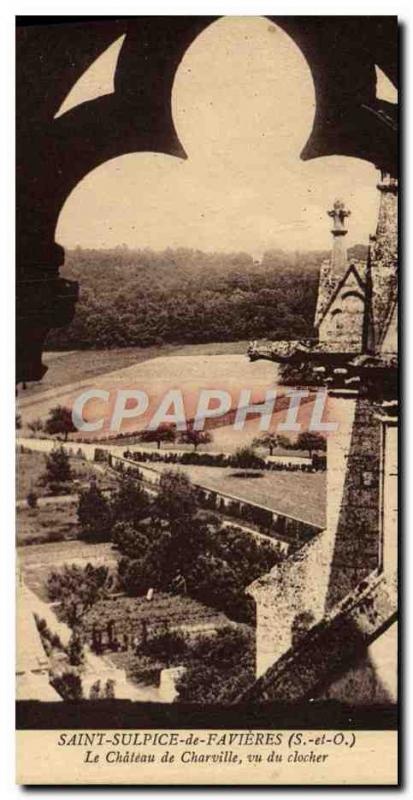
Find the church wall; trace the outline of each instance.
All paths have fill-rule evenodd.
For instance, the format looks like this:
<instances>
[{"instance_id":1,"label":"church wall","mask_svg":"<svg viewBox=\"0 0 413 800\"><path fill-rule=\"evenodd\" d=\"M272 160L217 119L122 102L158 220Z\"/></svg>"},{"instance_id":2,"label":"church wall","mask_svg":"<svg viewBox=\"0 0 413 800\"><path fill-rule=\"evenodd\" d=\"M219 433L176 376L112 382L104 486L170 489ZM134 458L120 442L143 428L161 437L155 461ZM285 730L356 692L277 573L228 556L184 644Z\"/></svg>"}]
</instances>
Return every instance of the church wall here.
<instances>
[{"instance_id":1,"label":"church wall","mask_svg":"<svg viewBox=\"0 0 413 800\"><path fill-rule=\"evenodd\" d=\"M369 344L379 351L387 331L388 313L397 300L398 279L397 274L398 252L398 201L396 183L387 177L379 186L381 197L378 222L371 253L372 309L372 340ZM397 352L396 345L393 352Z\"/></svg>"},{"instance_id":2,"label":"church wall","mask_svg":"<svg viewBox=\"0 0 413 800\"><path fill-rule=\"evenodd\" d=\"M390 573L397 570L398 558L398 443L397 439L398 431L396 424L384 421L383 426L382 440L383 458L381 504L381 565L384 571Z\"/></svg>"},{"instance_id":3,"label":"church wall","mask_svg":"<svg viewBox=\"0 0 413 800\"><path fill-rule=\"evenodd\" d=\"M298 618L305 614L307 626L311 627L324 617L331 576L332 561L337 527L345 485L345 478L357 401L352 397L342 398L329 398L329 417L338 423L337 431L328 438L327 463L327 528L280 565L276 566L268 575L254 582L248 591L255 598L257 606L257 676L263 674L293 643L293 632Z\"/></svg>"},{"instance_id":4,"label":"church wall","mask_svg":"<svg viewBox=\"0 0 413 800\"><path fill-rule=\"evenodd\" d=\"M340 502L330 580L326 606L328 610L347 595L359 582L379 566L380 552L380 483L381 461L381 423L378 417L377 409L370 399L359 397L357 401L343 494Z\"/></svg>"}]
</instances>

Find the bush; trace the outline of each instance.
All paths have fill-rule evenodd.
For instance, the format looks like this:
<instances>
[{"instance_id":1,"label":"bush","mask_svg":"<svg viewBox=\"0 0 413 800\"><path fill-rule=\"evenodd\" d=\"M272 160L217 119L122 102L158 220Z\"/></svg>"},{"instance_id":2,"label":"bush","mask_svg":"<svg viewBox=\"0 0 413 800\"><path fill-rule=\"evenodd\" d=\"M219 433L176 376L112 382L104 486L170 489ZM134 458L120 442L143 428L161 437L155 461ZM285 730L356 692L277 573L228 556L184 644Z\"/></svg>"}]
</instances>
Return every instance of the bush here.
<instances>
[{"instance_id":1,"label":"bush","mask_svg":"<svg viewBox=\"0 0 413 800\"><path fill-rule=\"evenodd\" d=\"M46 458L46 471L44 476L45 480L48 484L60 484L72 480L72 474L69 457L62 446L52 449L48 456Z\"/></svg>"},{"instance_id":2,"label":"bush","mask_svg":"<svg viewBox=\"0 0 413 800\"><path fill-rule=\"evenodd\" d=\"M104 697L107 699L111 699L115 698L115 681L112 679L107 679L104 689Z\"/></svg>"},{"instance_id":3,"label":"bush","mask_svg":"<svg viewBox=\"0 0 413 800\"><path fill-rule=\"evenodd\" d=\"M218 631L214 637L199 637L189 645L185 661L186 671L178 682L179 701L206 704L212 704L221 703L227 705L236 702L242 692L255 682L255 639L254 632L245 628L228 627Z\"/></svg>"},{"instance_id":4,"label":"bush","mask_svg":"<svg viewBox=\"0 0 413 800\"><path fill-rule=\"evenodd\" d=\"M84 568L75 564L69 566L65 564L62 570L54 570L48 575L47 586L49 600L60 602L60 612L64 620L73 628L77 626L83 615L87 613L94 604L106 596L110 584L108 567L104 566L93 567L89 562Z\"/></svg>"},{"instance_id":5,"label":"bush","mask_svg":"<svg viewBox=\"0 0 413 800\"><path fill-rule=\"evenodd\" d=\"M114 525L112 532L112 541L122 554L134 559L139 559L144 557L150 545L148 537L144 531L136 530L130 522L119 522Z\"/></svg>"},{"instance_id":6,"label":"bush","mask_svg":"<svg viewBox=\"0 0 413 800\"><path fill-rule=\"evenodd\" d=\"M154 571L150 563L145 558L137 559L125 558L120 559L118 566L118 576L120 588L129 596L134 597L141 596L147 593L148 589L152 587L154 583Z\"/></svg>"},{"instance_id":7,"label":"bush","mask_svg":"<svg viewBox=\"0 0 413 800\"><path fill-rule=\"evenodd\" d=\"M172 453L165 451L133 451L125 450L123 456L126 460L147 463L163 463L217 467L240 467L234 456L225 454L199 453L195 451L176 453ZM313 454L313 464L299 464L289 461L289 456L284 456L285 460L276 462L268 461L257 456L248 458L246 469L284 471L312 471L316 469L325 470L325 458L319 457L318 461ZM289 445L289 450L297 449Z\"/></svg>"},{"instance_id":8,"label":"bush","mask_svg":"<svg viewBox=\"0 0 413 800\"><path fill-rule=\"evenodd\" d=\"M83 698L83 693L81 680L79 676L73 672L66 672L61 675L57 675L51 680L51 684L62 698L67 701L76 701Z\"/></svg>"},{"instance_id":9,"label":"bush","mask_svg":"<svg viewBox=\"0 0 413 800\"><path fill-rule=\"evenodd\" d=\"M51 496L57 496L68 495L72 493L73 488L71 483L64 482L57 482L53 481L48 484L48 488Z\"/></svg>"},{"instance_id":10,"label":"bush","mask_svg":"<svg viewBox=\"0 0 413 800\"><path fill-rule=\"evenodd\" d=\"M89 694L89 698L90 700L94 700L101 699L101 684L100 680L98 680L94 682L90 688Z\"/></svg>"},{"instance_id":11,"label":"bush","mask_svg":"<svg viewBox=\"0 0 413 800\"><path fill-rule=\"evenodd\" d=\"M37 628L42 639L43 643L48 642L53 649L63 650L63 646L59 636L51 632L44 618L39 618L37 614L34 615Z\"/></svg>"},{"instance_id":12,"label":"bush","mask_svg":"<svg viewBox=\"0 0 413 800\"><path fill-rule=\"evenodd\" d=\"M163 626L163 629L156 632L149 637L140 649L144 654L160 660L164 661L168 664L174 663L180 660L185 652L186 648L186 638L183 633L175 630L169 630L168 626Z\"/></svg>"},{"instance_id":13,"label":"bush","mask_svg":"<svg viewBox=\"0 0 413 800\"><path fill-rule=\"evenodd\" d=\"M78 666L82 664L84 660L84 654L83 645L79 635L77 633L73 632L70 638L67 649L70 664L73 666Z\"/></svg>"}]
</instances>

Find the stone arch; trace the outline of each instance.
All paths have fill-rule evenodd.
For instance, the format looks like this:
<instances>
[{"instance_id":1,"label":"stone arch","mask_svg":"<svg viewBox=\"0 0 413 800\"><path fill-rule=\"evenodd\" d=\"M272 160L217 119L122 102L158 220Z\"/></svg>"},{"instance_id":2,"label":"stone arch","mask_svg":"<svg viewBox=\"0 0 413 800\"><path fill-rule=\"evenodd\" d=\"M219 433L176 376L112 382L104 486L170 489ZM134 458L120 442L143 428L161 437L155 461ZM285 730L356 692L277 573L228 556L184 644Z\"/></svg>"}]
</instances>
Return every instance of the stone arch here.
<instances>
[{"instance_id":1,"label":"stone arch","mask_svg":"<svg viewBox=\"0 0 413 800\"><path fill-rule=\"evenodd\" d=\"M64 262L64 251L53 239L59 212L66 198L82 177L100 164L118 155L145 150L186 157L174 128L171 112L171 89L177 67L190 43L218 17L146 17L93 19L84 17L81 22L67 23L56 18L54 25L31 25L22 18L17 30L17 217L17 381L40 379L45 370L41 363L42 348L49 329L67 324L73 316L78 287L59 277L59 268ZM339 18L300 18L268 16L293 39L310 65L316 89L316 116L312 133L302 153L304 160L334 153L364 158L394 173L395 133L377 112L385 110L389 116L391 104L376 100L376 64L396 83L397 77L396 37L393 17L387 20ZM100 53L124 33L125 39L117 62L114 93L81 104L55 119L55 114L74 83ZM332 51L332 35L338 44Z\"/></svg>"},{"instance_id":2,"label":"stone arch","mask_svg":"<svg viewBox=\"0 0 413 800\"><path fill-rule=\"evenodd\" d=\"M342 296L342 300L344 300L350 297L355 298L357 298L363 302L364 302L364 296L359 292L353 290L349 290L349 291L344 292Z\"/></svg>"}]
</instances>

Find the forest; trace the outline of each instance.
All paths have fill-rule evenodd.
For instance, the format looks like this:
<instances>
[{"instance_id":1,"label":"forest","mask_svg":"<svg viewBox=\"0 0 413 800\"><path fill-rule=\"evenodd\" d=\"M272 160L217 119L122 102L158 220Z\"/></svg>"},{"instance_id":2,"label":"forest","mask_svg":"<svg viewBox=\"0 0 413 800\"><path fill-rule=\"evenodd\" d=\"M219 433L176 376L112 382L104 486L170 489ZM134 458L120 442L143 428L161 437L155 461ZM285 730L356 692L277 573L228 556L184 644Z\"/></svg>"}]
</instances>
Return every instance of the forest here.
<instances>
[{"instance_id":1,"label":"forest","mask_svg":"<svg viewBox=\"0 0 413 800\"><path fill-rule=\"evenodd\" d=\"M172 249L156 252L148 249L134 250L121 246L110 250L75 249L67 251L62 275L80 282L80 296L74 320L68 327L51 331L47 345L48 349L97 349L133 346L143 347L164 344L218 342L265 338L274 339L293 338L311 335L316 299L320 263L330 255L327 251L295 252L272 250L265 253L259 262L247 253L208 253L184 248ZM358 245L352 251L359 258L365 256L365 248Z\"/></svg>"}]
</instances>

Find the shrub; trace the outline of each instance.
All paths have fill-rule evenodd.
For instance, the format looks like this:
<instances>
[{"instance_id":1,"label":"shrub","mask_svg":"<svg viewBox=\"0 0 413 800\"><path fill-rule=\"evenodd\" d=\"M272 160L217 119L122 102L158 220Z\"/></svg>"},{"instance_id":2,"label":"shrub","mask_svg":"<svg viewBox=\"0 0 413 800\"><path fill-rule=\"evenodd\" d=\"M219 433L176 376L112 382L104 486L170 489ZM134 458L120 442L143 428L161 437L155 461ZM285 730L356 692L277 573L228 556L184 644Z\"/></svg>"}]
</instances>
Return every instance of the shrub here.
<instances>
[{"instance_id":1,"label":"shrub","mask_svg":"<svg viewBox=\"0 0 413 800\"><path fill-rule=\"evenodd\" d=\"M53 571L48 575L47 587L49 599L60 603L63 618L72 628L76 626L84 614L99 600L106 596L109 582L109 572L106 566L93 567L90 563L83 568L74 564L69 567L66 563L62 570Z\"/></svg>"},{"instance_id":2,"label":"shrub","mask_svg":"<svg viewBox=\"0 0 413 800\"><path fill-rule=\"evenodd\" d=\"M51 684L62 698L67 701L75 701L83 698L83 693L81 680L79 676L73 672L66 672L61 675L55 675L51 681Z\"/></svg>"},{"instance_id":3,"label":"shrub","mask_svg":"<svg viewBox=\"0 0 413 800\"><path fill-rule=\"evenodd\" d=\"M43 430L44 427L43 422L40 418L37 418L28 423L28 427L32 432L34 434L38 433Z\"/></svg>"},{"instance_id":4,"label":"shrub","mask_svg":"<svg viewBox=\"0 0 413 800\"><path fill-rule=\"evenodd\" d=\"M89 699L92 700L101 699L101 684L100 680L98 680L94 682L90 688L89 695Z\"/></svg>"},{"instance_id":5,"label":"shrub","mask_svg":"<svg viewBox=\"0 0 413 800\"><path fill-rule=\"evenodd\" d=\"M59 484L72 480L72 474L69 457L62 446L50 450L52 451L49 454L46 458L46 466L45 479L48 484Z\"/></svg>"},{"instance_id":6,"label":"shrub","mask_svg":"<svg viewBox=\"0 0 413 800\"><path fill-rule=\"evenodd\" d=\"M153 634L147 639L145 644L141 646L141 651L145 654L164 661L168 664L178 661L184 655L186 648L186 638L183 633L175 630L171 630L165 625L162 629Z\"/></svg>"},{"instance_id":7,"label":"shrub","mask_svg":"<svg viewBox=\"0 0 413 800\"><path fill-rule=\"evenodd\" d=\"M38 497L35 491L31 490L27 495L26 500L29 507L33 509L37 508L38 502Z\"/></svg>"},{"instance_id":8,"label":"shrub","mask_svg":"<svg viewBox=\"0 0 413 800\"><path fill-rule=\"evenodd\" d=\"M199 637L188 645L188 650L185 661L187 669L178 682L179 701L207 704L221 703L227 705L237 701L241 692L254 683L255 679L255 650L254 633L246 628L242 627L228 627L218 631L214 637Z\"/></svg>"},{"instance_id":9,"label":"shrub","mask_svg":"<svg viewBox=\"0 0 413 800\"><path fill-rule=\"evenodd\" d=\"M84 659L83 645L79 635L77 633L73 632L68 643L67 650L69 661L72 666L78 666L83 663Z\"/></svg>"},{"instance_id":10,"label":"shrub","mask_svg":"<svg viewBox=\"0 0 413 800\"><path fill-rule=\"evenodd\" d=\"M107 699L111 699L115 698L115 681L112 679L107 679L104 689L104 697Z\"/></svg>"}]
</instances>

